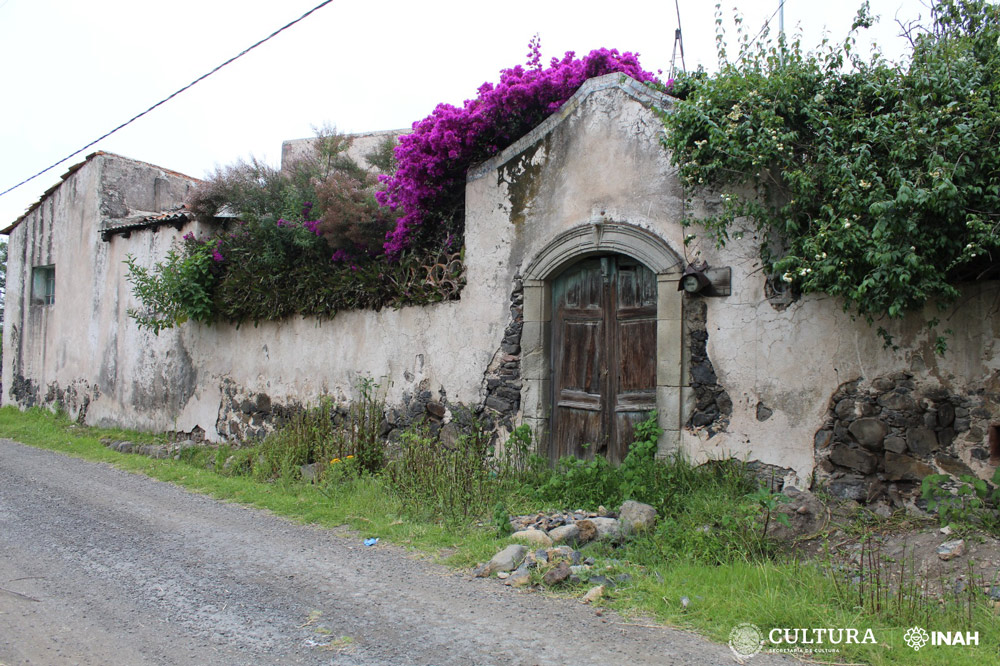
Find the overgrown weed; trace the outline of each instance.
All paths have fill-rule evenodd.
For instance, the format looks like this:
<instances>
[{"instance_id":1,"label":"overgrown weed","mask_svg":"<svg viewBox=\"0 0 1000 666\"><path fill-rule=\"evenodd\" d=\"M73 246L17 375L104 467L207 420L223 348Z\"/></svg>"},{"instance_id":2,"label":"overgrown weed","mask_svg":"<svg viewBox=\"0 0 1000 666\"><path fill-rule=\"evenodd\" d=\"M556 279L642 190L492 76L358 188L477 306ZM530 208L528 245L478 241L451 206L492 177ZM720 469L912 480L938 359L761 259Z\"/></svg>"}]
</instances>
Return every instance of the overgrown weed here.
<instances>
[{"instance_id":1,"label":"overgrown weed","mask_svg":"<svg viewBox=\"0 0 1000 666\"><path fill-rule=\"evenodd\" d=\"M627 615L653 616L669 624L691 628L724 643L734 625L750 621L762 627L874 627L878 636L878 645L841 645L833 661L879 665L978 664L995 657L1000 628L981 588L1000 581L970 580L965 588L936 596L926 594L914 565L884 557L875 541L865 547L863 564L850 569L828 557L803 563L768 545L760 549L761 505L748 490L757 484L742 464L728 461L698 466L676 459L656 462L668 468L657 472L674 482L660 527L615 546L601 542L585 546L586 554L597 559L600 570L628 574L632 579L609 589L603 602ZM467 567L486 560L507 542L492 529L477 528L475 518L450 524L411 505L393 488L386 475L363 472L355 458L327 468L322 484L304 484L295 479L256 481L250 472L224 477L213 470L229 461L229 471L252 462L253 449L208 449L188 460L158 460L112 451L98 442L113 431L76 425L40 409L23 412L7 407L0 409L0 435L69 454L110 463L218 497L268 509L294 519L332 527L348 525L358 537L375 536L446 559L451 566ZM914 652L903 643L903 635L910 626L979 632L981 645ZM531 469L527 447L514 447L525 452L520 483L506 485L500 499L518 507L540 502L529 497L527 480L557 474L552 470ZM140 434L114 431L113 438L139 440ZM496 508L483 503L485 514ZM242 454L248 463L236 462Z\"/></svg>"}]
</instances>

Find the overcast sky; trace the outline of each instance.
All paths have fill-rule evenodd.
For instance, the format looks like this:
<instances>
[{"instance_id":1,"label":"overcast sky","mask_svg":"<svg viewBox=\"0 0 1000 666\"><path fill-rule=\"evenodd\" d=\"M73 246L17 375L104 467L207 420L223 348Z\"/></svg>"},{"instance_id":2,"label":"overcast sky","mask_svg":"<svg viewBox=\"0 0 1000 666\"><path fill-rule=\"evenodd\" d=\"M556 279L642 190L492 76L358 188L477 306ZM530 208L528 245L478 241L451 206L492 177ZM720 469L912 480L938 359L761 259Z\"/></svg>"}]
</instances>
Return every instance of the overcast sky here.
<instances>
[{"instance_id":1,"label":"overcast sky","mask_svg":"<svg viewBox=\"0 0 1000 666\"><path fill-rule=\"evenodd\" d=\"M346 132L404 128L427 115L439 101L460 105L485 81L496 81L499 69L524 63L530 37L540 34L544 61L572 49L580 55L602 46L639 52L645 69L669 71L677 18L674 2L508 0L496 3L447 0L336 1L125 129L86 151L105 150L198 177L249 154L277 164L282 140L312 136L314 127L329 123ZM166 3L132 0L0 0L0 192L46 167L143 110L315 6L321 0L176 0ZM846 34L860 1L785 0L785 27L788 34L801 30L805 46L817 44L824 30L838 42ZM680 10L687 67L716 70L714 2L681 0ZM905 50L895 19L912 20L930 13L921 0L871 0L872 12L883 18L872 34L885 54L897 57ZM6 226L24 212L81 155L0 198L0 226ZM777 9L779 0L740 0L745 30L753 37ZM734 45L733 0L723 3L726 33Z\"/></svg>"}]
</instances>

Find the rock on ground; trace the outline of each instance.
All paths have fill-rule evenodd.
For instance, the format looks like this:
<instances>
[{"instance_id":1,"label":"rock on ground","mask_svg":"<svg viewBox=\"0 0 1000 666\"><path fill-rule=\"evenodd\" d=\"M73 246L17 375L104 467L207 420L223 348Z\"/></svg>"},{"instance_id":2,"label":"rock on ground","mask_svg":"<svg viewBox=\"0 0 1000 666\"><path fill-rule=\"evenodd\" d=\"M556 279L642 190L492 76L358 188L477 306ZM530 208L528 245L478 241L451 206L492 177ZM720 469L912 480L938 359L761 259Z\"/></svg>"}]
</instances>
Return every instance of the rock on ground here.
<instances>
[{"instance_id":1,"label":"rock on ground","mask_svg":"<svg viewBox=\"0 0 1000 666\"><path fill-rule=\"evenodd\" d=\"M553 545L553 539L547 534L541 530L535 529L528 529L513 533L510 538L514 540L523 542L532 546L539 546L545 547Z\"/></svg>"},{"instance_id":2,"label":"rock on ground","mask_svg":"<svg viewBox=\"0 0 1000 666\"><path fill-rule=\"evenodd\" d=\"M524 559L527 549L525 546L518 544L513 544L508 546L497 554L488 562L482 575L488 576L498 572L509 572L515 570L521 563Z\"/></svg>"},{"instance_id":3,"label":"rock on ground","mask_svg":"<svg viewBox=\"0 0 1000 666\"><path fill-rule=\"evenodd\" d=\"M652 506L632 500L628 500L622 504L619 513L619 520L622 533L629 534L646 530L652 528L655 523L657 516L657 512Z\"/></svg>"},{"instance_id":4,"label":"rock on ground","mask_svg":"<svg viewBox=\"0 0 1000 666\"><path fill-rule=\"evenodd\" d=\"M563 544L576 545L580 543L580 528L575 524L569 524L553 529L548 534L554 544Z\"/></svg>"}]
</instances>

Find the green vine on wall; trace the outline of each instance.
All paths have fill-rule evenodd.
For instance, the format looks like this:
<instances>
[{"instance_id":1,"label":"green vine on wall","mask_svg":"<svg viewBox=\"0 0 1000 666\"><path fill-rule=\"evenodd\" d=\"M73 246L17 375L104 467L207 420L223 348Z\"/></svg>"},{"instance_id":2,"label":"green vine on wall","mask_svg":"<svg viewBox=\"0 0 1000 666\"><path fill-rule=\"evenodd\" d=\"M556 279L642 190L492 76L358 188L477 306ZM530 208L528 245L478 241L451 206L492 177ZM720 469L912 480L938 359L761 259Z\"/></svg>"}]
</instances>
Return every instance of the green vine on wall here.
<instances>
[{"instance_id":1,"label":"green vine on wall","mask_svg":"<svg viewBox=\"0 0 1000 666\"><path fill-rule=\"evenodd\" d=\"M910 26L911 51L908 65L894 65L875 55L865 61L855 50L855 30L873 24L865 2L847 39L841 45L824 42L819 53L804 53L798 43L753 43L741 32L739 58L712 77L699 72L678 79L670 93L682 100L661 117L667 129L664 142L690 191L722 191L720 213L698 221L723 245L740 218L751 218L766 236L760 252L771 274L801 293L822 292L843 298L846 308L872 323L886 316L896 319L929 303L946 304L958 297L957 283L998 277L998 226L1000 219L1000 17L999 8L981 0L943 0L932 8L933 26ZM726 54L719 28L720 61ZM889 344L889 334L880 326L879 332Z\"/></svg>"}]
</instances>

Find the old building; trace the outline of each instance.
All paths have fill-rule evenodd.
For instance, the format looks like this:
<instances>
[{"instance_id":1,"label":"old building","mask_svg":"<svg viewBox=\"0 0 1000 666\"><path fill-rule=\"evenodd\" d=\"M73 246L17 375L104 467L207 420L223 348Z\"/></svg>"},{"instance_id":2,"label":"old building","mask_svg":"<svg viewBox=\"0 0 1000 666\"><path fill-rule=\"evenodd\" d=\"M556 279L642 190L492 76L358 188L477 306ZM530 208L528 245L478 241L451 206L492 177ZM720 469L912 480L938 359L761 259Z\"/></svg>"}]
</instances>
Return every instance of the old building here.
<instances>
[{"instance_id":1,"label":"old building","mask_svg":"<svg viewBox=\"0 0 1000 666\"><path fill-rule=\"evenodd\" d=\"M664 431L660 453L682 449L697 460L734 456L754 460L788 482L808 486L816 476L838 494L865 499L888 483L911 484L934 469L990 475L1000 456L1000 364L993 350L999 325L996 282L971 286L947 316L956 336L947 355L939 356L919 317L887 323L900 348L888 350L867 324L853 320L836 300L817 295L793 299L771 288L761 266L752 225L741 238L720 249L683 222L719 205L718 196L702 195L689 201L658 138L664 129L652 108L669 108L672 101L617 73L588 81L561 110L497 156L469 171L466 192L466 286L459 300L397 310L343 312L325 323L299 318L248 326L186 324L156 336L138 329L125 312L134 303L123 262L131 254L148 266L196 224L177 208L193 181L183 175L100 152L70 170L27 214L11 225L3 368L4 403L58 405L88 423L182 432L203 431L208 440L263 435L286 406L314 401L323 394L350 401L359 376L379 381L395 414L431 413L444 424L460 406L483 408L530 426L549 455L590 455L594 448L620 460L633 424L654 407ZM679 288L680 279L693 262L708 262L707 280Z\"/></svg>"}]
</instances>

